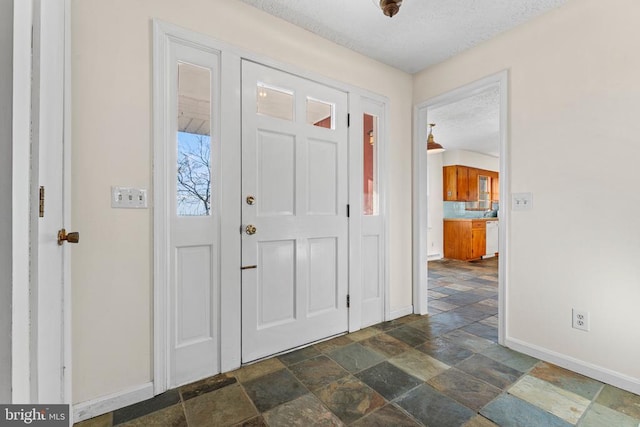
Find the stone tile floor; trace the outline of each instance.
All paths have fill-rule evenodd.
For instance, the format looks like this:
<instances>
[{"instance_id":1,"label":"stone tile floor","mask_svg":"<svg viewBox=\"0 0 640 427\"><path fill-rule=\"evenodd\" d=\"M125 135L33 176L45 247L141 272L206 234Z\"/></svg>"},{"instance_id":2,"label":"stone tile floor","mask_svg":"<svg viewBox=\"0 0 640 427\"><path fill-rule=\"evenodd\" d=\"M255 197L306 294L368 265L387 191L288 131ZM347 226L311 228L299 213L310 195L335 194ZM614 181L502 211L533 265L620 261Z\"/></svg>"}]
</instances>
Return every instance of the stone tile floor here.
<instances>
[{"instance_id":1,"label":"stone tile floor","mask_svg":"<svg viewBox=\"0 0 640 427\"><path fill-rule=\"evenodd\" d=\"M81 427L124 426L386 426L567 426L640 427L640 396L630 393L497 345L497 259L469 263L448 260L429 262L429 316L411 315L276 357L170 391L146 401L76 424Z\"/></svg>"}]
</instances>

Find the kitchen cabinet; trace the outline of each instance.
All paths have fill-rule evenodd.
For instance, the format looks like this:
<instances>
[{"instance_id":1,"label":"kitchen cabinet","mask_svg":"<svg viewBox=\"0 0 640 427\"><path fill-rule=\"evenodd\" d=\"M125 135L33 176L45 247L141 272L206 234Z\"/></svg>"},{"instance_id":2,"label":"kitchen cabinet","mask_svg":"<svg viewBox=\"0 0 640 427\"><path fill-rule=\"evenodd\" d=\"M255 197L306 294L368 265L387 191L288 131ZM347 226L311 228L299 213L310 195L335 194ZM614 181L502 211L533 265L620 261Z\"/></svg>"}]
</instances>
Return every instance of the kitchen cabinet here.
<instances>
[{"instance_id":1,"label":"kitchen cabinet","mask_svg":"<svg viewBox=\"0 0 640 427\"><path fill-rule=\"evenodd\" d=\"M479 259L486 254L486 224L487 220L483 219L444 219L444 257L449 259L468 260Z\"/></svg>"},{"instance_id":2,"label":"kitchen cabinet","mask_svg":"<svg viewBox=\"0 0 640 427\"><path fill-rule=\"evenodd\" d=\"M456 165L443 167L443 201L484 202L480 209L490 209L490 204L488 200L495 201L499 200L499 176L498 172L490 171L466 166Z\"/></svg>"},{"instance_id":3,"label":"kitchen cabinet","mask_svg":"<svg viewBox=\"0 0 640 427\"><path fill-rule=\"evenodd\" d=\"M499 174L496 172L494 172L491 181L491 200L494 202L499 202Z\"/></svg>"},{"instance_id":4,"label":"kitchen cabinet","mask_svg":"<svg viewBox=\"0 0 640 427\"><path fill-rule=\"evenodd\" d=\"M470 187L469 167L455 165L457 166L447 166L443 167L443 191L444 201L470 201L469 187Z\"/></svg>"}]
</instances>

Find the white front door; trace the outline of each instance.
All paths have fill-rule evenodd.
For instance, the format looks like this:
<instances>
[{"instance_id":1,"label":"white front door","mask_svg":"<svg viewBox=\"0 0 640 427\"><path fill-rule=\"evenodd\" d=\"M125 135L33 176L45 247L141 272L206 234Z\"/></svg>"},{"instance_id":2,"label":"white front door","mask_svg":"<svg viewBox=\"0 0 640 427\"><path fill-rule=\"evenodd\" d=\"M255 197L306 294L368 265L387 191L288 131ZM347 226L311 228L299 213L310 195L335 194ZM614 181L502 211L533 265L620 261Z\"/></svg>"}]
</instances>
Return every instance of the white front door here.
<instances>
[{"instance_id":1,"label":"white front door","mask_svg":"<svg viewBox=\"0 0 640 427\"><path fill-rule=\"evenodd\" d=\"M347 115L348 106L346 93L306 79L248 61L242 61L242 361L247 362L347 331L348 327L348 199L347 156L348 152Z\"/></svg>"}]
</instances>

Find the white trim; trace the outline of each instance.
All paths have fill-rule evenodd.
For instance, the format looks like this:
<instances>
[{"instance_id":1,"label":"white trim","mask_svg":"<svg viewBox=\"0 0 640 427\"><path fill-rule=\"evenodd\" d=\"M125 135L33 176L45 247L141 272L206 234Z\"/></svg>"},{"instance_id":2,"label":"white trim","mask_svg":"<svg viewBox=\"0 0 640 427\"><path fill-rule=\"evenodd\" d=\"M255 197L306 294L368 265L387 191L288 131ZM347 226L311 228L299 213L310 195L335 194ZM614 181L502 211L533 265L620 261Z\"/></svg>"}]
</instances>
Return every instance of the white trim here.
<instances>
[{"instance_id":1,"label":"white trim","mask_svg":"<svg viewBox=\"0 0 640 427\"><path fill-rule=\"evenodd\" d=\"M500 89L500 193L501 197L500 216L499 300L499 308L498 343L503 344L506 336L507 312L506 308L508 279L507 274L509 251L507 234L510 215L508 206L509 176L508 159L509 151L508 128L508 71L504 70L427 100L414 107L414 137L413 152L414 158L413 189L413 248L414 252L413 263L413 297L416 314L427 314L427 263L422 261L428 259L427 253L428 211L425 197L427 186L427 155L423 145L427 135L426 128L428 109L451 103L463 99L496 84Z\"/></svg>"},{"instance_id":2,"label":"white trim","mask_svg":"<svg viewBox=\"0 0 640 427\"><path fill-rule=\"evenodd\" d=\"M153 277L153 335L154 339L153 356L153 377L154 393L159 394L167 390L168 386L170 365L168 359L168 333L169 329L167 304L168 296L169 261L167 256L169 252L168 239L169 219L163 214L169 210L164 181L164 173L168 168L164 153L156 147L156 139L161 138L168 133L167 126L169 114L165 110L169 102L167 98L168 91L165 87L168 57L168 36L155 20L153 26L153 122L153 189L154 223L153 248L154 252Z\"/></svg>"},{"instance_id":3,"label":"white trim","mask_svg":"<svg viewBox=\"0 0 640 427\"><path fill-rule=\"evenodd\" d=\"M352 93L348 93L348 106L350 117L350 123L348 131L348 140L349 144L348 153L348 203L350 207L350 212L348 232L349 245L348 250L348 264L349 274L348 293L350 300L350 307L348 313L348 332L354 332L360 329L362 325L362 308L361 304L362 286L362 219L361 215L362 209L362 182L361 178L363 173L363 158L361 146L363 127L363 121L362 114L356 114L355 111L362 111L362 97Z\"/></svg>"},{"instance_id":4,"label":"white trim","mask_svg":"<svg viewBox=\"0 0 640 427\"><path fill-rule=\"evenodd\" d=\"M390 125L389 102L385 97L382 104L384 118L381 120L383 128L379 135L381 142L380 149L378 153L378 161L380 182L378 187L379 193L379 213L383 219L383 228L382 239L384 243L383 256L384 262L383 269L384 303L384 320L391 320L390 289L391 284L390 273L390 223L389 188L390 180L389 153L390 141L389 137L390 133ZM413 312L413 307L410 313Z\"/></svg>"},{"instance_id":5,"label":"white trim","mask_svg":"<svg viewBox=\"0 0 640 427\"><path fill-rule=\"evenodd\" d=\"M414 139L412 154L413 173L412 182L413 193L412 198L412 251L413 255L412 259L413 269L412 279L413 305L415 314L423 315L427 314L427 256L427 231L428 227L427 214L427 200L426 196L428 187L427 155L423 141L426 141L426 126L422 126L427 123L427 106L431 101L426 102L414 107L413 119L414 127L413 131Z\"/></svg>"},{"instance_id":6,"label":"white trim","mask_svg":"<svg viewBox=\"0 0 640 427\"><path fill-rule=\"evenodd\" d=\"M31 394L30 379L30 268L30 201L31 93L31 58L33 1L14 1L13 81L12 168L12 340L12 403L29 403Z\"/></svg>"},{"instance_id":7,"label":"white trim","mask_svg":"<svg viewBox=\"0 0 640 427\"><path fill-rule=\"evenodd\" d=\"M221 58L221 92L220 99L224 101L225 108L221 109L221 157L223 161L221 166L220 197L221 208L220 229L219 233L222 250L220 254L220 310L219 359L221 372L227 372L241 367L241 286L241 239L238 231L241 225L241 206L242 201L240 167L242 158L241 131L241 98L239 94L241 83L241 57L232 52L222 51Z\"/></svg>"},{"instance_id":8,"label":"white trim","mask_svg":"<svg viewBox=\"0 0 640 427\"><path fill-rule=\"evenodd\" d=\"M413 313L414 313L414 305L410 305L390 312L387 321L393 320L402 317L409 315Z\"/></svg>"},{"instance_id":9,"label":"white trim","mask_svg":"<svg viewBox=\"0 0 640 427\"><path fill-rule=\"evenodd\" d=\"M549 362L569 370L575 372L628 391L635 394L640 394L640 380L618 372L596 365L541 347L516 339L509 337L505 341L505 346L512 349L535 358Z\"/></svg>"},{"instance_id":10,"label":"white trim","mask_svg":"<svg viewBox=\"0 0 640 427\"><path fill-rule=\"evenodd\" d=\"M154 384L150 382L129 388L125 390L73 405L73 422L76 423L91 418L152 398L154 395Z\"/></svg>"},{"instance_id":11,"label":"white trim","mask_svg":"<svg viewBox=\"0 0 640 427\"><path fill-rule=\"evenodd\" d=\"M63 156L63 202L64 224L69 229L74 230L71 220L71 192L72 188L71 169L71 138L72 122L71 113L72 109L71 70L71 0L64 0L64 35L65 39L64 48L64 91ZM72 297L71 274L71 259L69 245L66 245L63 262L63 309L62 318L64 323L63 336L63 380L62 389L64 403L72 404Z\"/></svg>"}]
</instances>

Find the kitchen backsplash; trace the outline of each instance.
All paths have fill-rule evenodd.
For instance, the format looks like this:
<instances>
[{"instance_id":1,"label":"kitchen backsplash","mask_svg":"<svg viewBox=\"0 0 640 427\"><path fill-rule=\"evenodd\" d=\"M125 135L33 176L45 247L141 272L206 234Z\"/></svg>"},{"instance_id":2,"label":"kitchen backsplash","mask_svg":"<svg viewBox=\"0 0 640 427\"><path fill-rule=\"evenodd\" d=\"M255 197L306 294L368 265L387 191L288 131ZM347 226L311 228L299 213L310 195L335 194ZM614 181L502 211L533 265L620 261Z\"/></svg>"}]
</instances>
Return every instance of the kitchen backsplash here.
<instances>
[{"instance_id":1,"label":"kitchen backsplash","mask_svg":"<svg viewBox=\"0 0 640 427\"><path fill-rule=\"evenodd\" d=\"M465 202L457 202L445 201L443 209L443 218L480 218L485 216L485 211L475 211L465 210ZM492 203L492 209L497 211L499 208L499 203Z\"/></svg>"}]
</instances>

